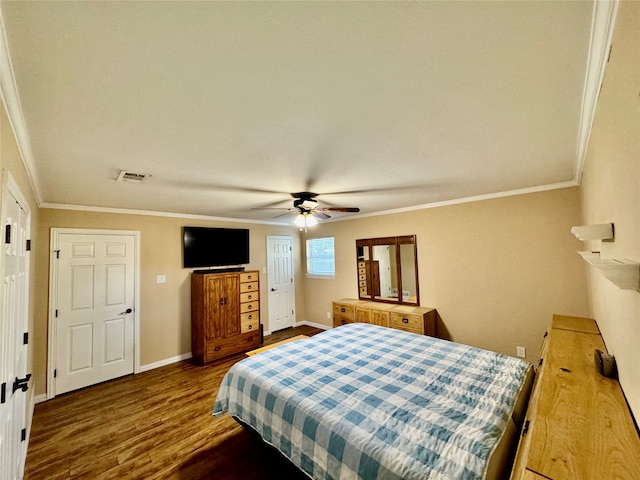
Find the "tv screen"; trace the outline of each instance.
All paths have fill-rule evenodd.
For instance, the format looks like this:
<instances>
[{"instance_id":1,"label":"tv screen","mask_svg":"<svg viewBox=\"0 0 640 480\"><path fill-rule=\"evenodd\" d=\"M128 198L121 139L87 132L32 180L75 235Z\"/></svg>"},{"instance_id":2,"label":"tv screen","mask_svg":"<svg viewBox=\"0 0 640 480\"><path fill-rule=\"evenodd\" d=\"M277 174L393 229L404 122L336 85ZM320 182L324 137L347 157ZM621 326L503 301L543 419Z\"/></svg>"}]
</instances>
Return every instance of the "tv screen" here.
<instances>
[{"instance_id":1,"label":"tv screen","mask_svg":"<svg viewBox=\"0 0 640 480\"><path fill-rule=\"evenodd\" d=\"M212 228L202 227L184 227L183 229L183 268L190 268L211 267L241 265L249 263L249 229Z\"/></svg>"}]
</instances>

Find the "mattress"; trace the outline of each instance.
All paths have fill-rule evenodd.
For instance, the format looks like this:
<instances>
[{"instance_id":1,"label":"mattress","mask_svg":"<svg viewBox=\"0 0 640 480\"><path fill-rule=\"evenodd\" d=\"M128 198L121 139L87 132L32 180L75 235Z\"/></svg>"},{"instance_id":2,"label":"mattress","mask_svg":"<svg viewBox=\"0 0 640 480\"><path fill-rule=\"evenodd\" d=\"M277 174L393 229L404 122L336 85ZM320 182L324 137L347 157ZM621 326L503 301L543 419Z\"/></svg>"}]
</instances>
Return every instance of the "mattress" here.
<instances>
[{"instance_id":1,"label":"mattress","mask_svg":"<svg viewBox=\"0 0 640 480\"><path fill-rule=\"evenodd\" d=\"M312 479L472 479L499 478L503 475L519 430L517 406L523 402L530 387L531 366L519 359L456 343L368 324L357 323L342 326L307 339L276 347L237 363L225 374L213 410L214 415L230 414L259 433L263 440L276 448Z\"/></svg>"}]
</instances>

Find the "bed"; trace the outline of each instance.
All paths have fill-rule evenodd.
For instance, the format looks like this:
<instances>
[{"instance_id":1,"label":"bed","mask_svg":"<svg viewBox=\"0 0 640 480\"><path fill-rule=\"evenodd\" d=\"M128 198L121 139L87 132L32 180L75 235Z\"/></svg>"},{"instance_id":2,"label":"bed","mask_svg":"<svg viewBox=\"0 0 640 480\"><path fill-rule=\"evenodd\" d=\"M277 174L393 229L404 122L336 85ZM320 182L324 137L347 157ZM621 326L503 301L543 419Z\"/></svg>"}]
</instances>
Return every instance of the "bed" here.
<instances>
[{"instance_id":1,"label":"bed","mask_svg":"<svg viewBox=\"0 0 640 480\"><path fill-rule=\"evenodd\" d=\"M532 382L532 370L529 364L518 359L448 341L368 324L355 323L338 327L304 340L287 343L236 363L223 378L213 409L214 416L229 414L258 433L265 442L273 446L312 479L482 479L507 477Z\"/></svg>"}]
</instances>

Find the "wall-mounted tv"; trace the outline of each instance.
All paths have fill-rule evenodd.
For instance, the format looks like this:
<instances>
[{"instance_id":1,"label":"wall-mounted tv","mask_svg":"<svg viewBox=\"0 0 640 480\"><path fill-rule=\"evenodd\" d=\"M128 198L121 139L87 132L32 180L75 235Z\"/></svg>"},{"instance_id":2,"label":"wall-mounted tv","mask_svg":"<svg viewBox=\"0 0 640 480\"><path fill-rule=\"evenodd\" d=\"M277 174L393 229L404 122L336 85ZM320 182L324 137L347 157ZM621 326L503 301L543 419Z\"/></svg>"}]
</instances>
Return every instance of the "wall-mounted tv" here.
<instances>
[{"instance_id":1,"label":"wall-mounted tv","mask_svg":"<svg viewBox=\"0 0 640 480\"><path fill-rule=\"evenodd\" d=\"M249 263L249 229L241 229L196 227L184 226L183 231L183 268L219 267L224 266L235 266Z\"/></svg>"}]
</instances>

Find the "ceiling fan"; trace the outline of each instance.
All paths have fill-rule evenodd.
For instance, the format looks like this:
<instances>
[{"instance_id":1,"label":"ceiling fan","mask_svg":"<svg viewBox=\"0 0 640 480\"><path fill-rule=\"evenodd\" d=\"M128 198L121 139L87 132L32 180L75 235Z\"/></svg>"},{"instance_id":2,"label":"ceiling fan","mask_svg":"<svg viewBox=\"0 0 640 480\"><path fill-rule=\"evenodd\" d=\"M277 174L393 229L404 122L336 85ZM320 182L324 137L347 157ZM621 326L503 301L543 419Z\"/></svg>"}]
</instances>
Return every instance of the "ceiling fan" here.
<instances>
[{"instance_id":1,"label":"ceiling fan","mask_svg":"<svg viewBox=\"0 0 640 480\"><path fill-rule=\"evenodd\" d=\"M274 207L260 208L258 209L287 210L287 213L278 216L286 215L292 213L297 213L295 224L305 231L309 227L317 224L318 219L327 219L332 217L326 212L339 212L356 213L361 210L356 207L320 207L316 198L319 194L310 192L299 192L290 194L294 199L293 204L293 208L288 208L284 207L280 208Z\"/></svg>"}]
</instances>

